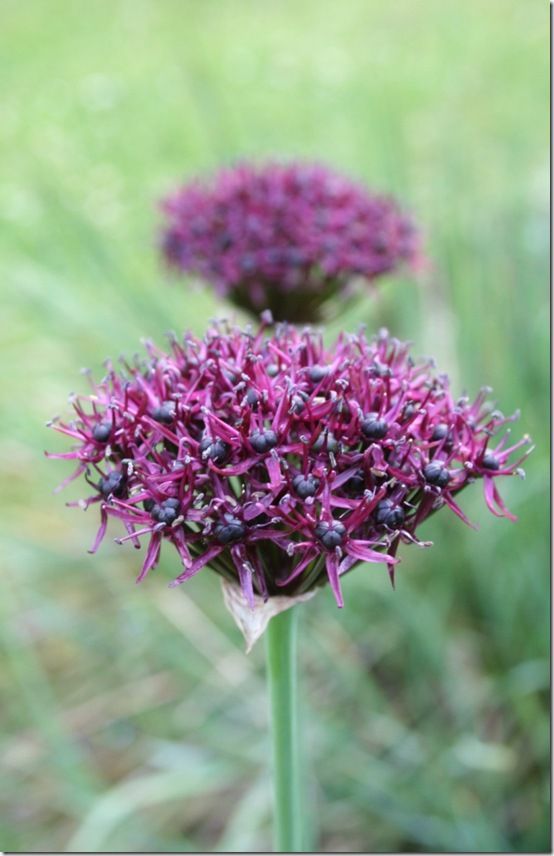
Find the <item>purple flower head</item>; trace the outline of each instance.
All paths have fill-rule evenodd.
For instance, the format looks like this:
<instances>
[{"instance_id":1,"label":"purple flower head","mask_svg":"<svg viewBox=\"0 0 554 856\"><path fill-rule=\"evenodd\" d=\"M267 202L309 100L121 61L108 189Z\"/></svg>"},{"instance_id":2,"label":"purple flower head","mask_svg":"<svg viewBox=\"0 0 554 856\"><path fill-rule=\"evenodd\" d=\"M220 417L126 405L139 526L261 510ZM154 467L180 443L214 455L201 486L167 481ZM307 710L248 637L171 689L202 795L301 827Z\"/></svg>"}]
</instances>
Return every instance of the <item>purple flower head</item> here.
<instances>
[{"instance_id":1,"label":"purple flower head","mask_svg":"<svg viewBox=\"0 0 554 856\"><path fill-rule=\"evenodd\" d=\"M301 594L329 581L339 607L343 605L340 578L360 562L385 563L393 577L399 543L426 544L418 539L418 526L443 505L467 522L456 495L476 478L483 481L486 504L494 515L512 518L498 492L497 479L515 474L526 455L513 462L513 453L529 441L528 436L510 446L506 426L512 420L486 406L487 389L473 400L452 398L446 376L436 374L430 363L416 363L409 357L409 347L382 332L371 342L363 335L341 335L329 350L315 332L280 324L271 332L264 323L255 334L231 328L223 323L214 325L202 340L187 333L180 342L174 337L168 354L147 343L147 356L117 371L109 364L107 376L87 395L73 398L76 419L68 424L57 422L54 427L74 440L73 451L51 456L78 461L72 478L83 476L90 488L89 497L76 504L86 508L94 504L100 509L100 526L91 551L98 549L110 517L120 520L125 533L116 540L146 546L140 581L157 565L163 543L174 546L184 567L172 586L182 583L207 566L241 586L245 599Z\"/></svg>"},{"instance_id":2,"label":"purple flower head","mask_svg":"<svg viewBox=\"0 0 554 856\"><path fill-rule=\"evenodd\" d=\"M244 164L222 171L206 182L195 181L179 189L162 202L166 220L162 237L163 254L173 268L209 281L218 293L255 315L268 308L276 319L297 323L317 320L326 301L333 296L349 290L355 280L362 279L369 282L406 264L416 267L421 260L419 240L411 221L390 198L372 195L363 187L319 165L271 163L262 167Z\"/></svg>"}]
</instances>

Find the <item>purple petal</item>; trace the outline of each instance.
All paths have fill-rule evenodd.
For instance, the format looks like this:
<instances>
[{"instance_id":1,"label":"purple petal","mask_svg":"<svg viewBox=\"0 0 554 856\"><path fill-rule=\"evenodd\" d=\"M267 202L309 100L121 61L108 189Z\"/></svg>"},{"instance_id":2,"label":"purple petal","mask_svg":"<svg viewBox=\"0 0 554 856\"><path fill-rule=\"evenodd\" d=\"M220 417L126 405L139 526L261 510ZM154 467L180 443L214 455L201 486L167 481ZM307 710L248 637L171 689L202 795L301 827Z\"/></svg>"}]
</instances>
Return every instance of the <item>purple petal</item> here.
<instances>
[{"instance_id":1,"label":"purple petal","mask_svg":"<svg viewBox=\"0 0 554 856\"><path fill-rule=\"evenodd\" d=\"M333 554L329 553L326 558L326 569L330 584L338 607L342 608L344 606L344 602L340 585L339 574L338 568L339 564L337 557Z\"/></svg>"},{"instance_id":2,"label":"purple petal","mask_svg":"<svg viewBox=\"0 0 554 856\"><path fill-rule=\"evenodd\" d=\"M142 569L137 579L137 583L141 582L152 568L156 565L159 559L161 547L161 536L159 532L154 532L151 537L143 565Z\"/></svg>"},{"instance_id":3,"label":"purple petal","mask_svg":"<svg viewBox=\"0 0 554 856\"><path fill-rule=\"evenodd\" d=\"M399 561L391 557L389 554L376 551L367 546L366 542L357 540L349 539L345 545L345 549L348 554L361 561L379 563L394 564Z\"/></svg>"},{"instance_id":4,"label":"purple petal","mask_svg":"<svg viewBox=\"0 0 554 856\"><path fill-rule=\"evenodd\" d=\"M210 548L202 555L195 560L186 570L170 583L170 587L172 588L176 587L192 577L208 564L214 558L222 552L224 548L219 545L215 545Z\"/></svg>"}]
</instances>

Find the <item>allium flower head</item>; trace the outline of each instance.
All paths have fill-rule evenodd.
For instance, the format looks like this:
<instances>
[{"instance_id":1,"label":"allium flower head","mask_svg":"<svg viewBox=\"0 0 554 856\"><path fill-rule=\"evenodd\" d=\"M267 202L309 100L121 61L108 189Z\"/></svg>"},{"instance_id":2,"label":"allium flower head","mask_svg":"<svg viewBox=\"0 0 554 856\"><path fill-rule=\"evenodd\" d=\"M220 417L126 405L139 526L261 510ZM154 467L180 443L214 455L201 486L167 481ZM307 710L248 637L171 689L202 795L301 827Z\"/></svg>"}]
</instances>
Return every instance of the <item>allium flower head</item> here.
<instances>
[{"instance_id":1,"label":"allium flower head","mask_svg":"<svg viewBox=\"0 0 554 856\"><path fill-rule=\"evenodd\" d=\"M158 564L162 543L173 545L184 568L172 585L183 583L207 565L225 578L240 584L246 600L304 593L328 581L339 606L343 605L340 578L360 562L385 563L392 577L399 543L419 543L418 528L443 505L468 522L456 499L459 492L476 479L483 481L486 504L493 514L513 519L500 498L496 480L520 472L512 454L529 441L527 437L510 446L505 425L512 420L486 406L486 389L473 400L452 398L446 376L436 373L429 362L413 363L407 346L382 332L371 342L363 335L341 335L329 350L315 331L280 325L270 332L263 323L256 333L231 329L222 323L214 325L202 340L187 333L181 341L172 337L169 354L147 342L145 357L118 370L109 365L106 378L92 385L92 394L73 398L76 420L54 426L74 440L74 450L54 456L79 462L72 478L83 476L90 488L89 497L79 503L84 509L96 504L100 511L100 526L91 551L97 550L111 516L121 522L125 533L118 540L147 545L139 581Z\"/></svg>"},{"instance_id":2,"label":"allium flower head","mask_svg":"<svg viewBox=\"0 0 554 856\"><path fill-rule=\"evenodd\" d=\"M268 308L276 319L294 323L318 320L323 305L331 296L349 290L356 278L371 281L408 263L415 265L420 257L419 241L412 223L392 199L371 194L363 187L321 166L301 164L270 164L263 166L244 164L224 170L207 182L195 181L177 190L161 203L166 217L163 236L163 252L171 267L209 281L219 294L255 315Z\"/></svg>"}]
</instances>

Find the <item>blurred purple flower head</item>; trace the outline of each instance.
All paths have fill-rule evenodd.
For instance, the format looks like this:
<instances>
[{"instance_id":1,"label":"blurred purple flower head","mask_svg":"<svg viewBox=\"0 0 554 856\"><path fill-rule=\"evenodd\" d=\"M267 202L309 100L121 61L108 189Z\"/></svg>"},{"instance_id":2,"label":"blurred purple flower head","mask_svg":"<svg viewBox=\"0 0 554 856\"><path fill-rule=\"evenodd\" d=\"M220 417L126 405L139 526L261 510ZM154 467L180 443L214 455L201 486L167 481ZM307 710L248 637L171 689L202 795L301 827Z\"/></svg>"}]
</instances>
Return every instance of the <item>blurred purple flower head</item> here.
<instances>
[{"instance_id":1,"label":"blurred purple flower head","mask_svg":"<svg viewBox=\"0 0 554 856\"><path fill-rule=\"evenodd\" d=\"M180 584L208 565L223 577L239 583L246 598L301 594L329 581L339 607L343 605L340 578L360 562L386 563L392 578L400 542L422 544L417 534L421 524L443 505L468 522L456 499L459 492L476 479L483 480L486 504L493 514L513 519L500 498L496 480L521 472L511 456L530 439L526 437L510 446L505 425L512 420L486 406L487 389L473 400L452 398L446 376L436 374L430 363L413 363L407 346L382 332L371 342L363 335L341 335L329 350L315 332L282 325L269 332L263 323L256 333L228 328L224 323L213 326L202 340L187 333L180 342L174 337L168 354L147 343L147 356L117 371L110 365L103 381L92 384L92 394L73 398L76 419L68 424L57 422L53 426L74 441L74 450L51 456L79 462L69 481L82 475L90 487L90 496L74 505L100 507L100 526L91 551L98 549L110 517L120 520L126 533L117 542L148 543L139 581L158 563L163 542L174 546L183 569L172 585Z\"/></svg>"},{"instance_id":2,"label":"blurred purple flower head","mask_svg":"<svg viewBox=\"0 0 554 856\"><path fill-rule=\"evenodd\" d=\"M420 242L412 223L392 199L371 194L363 187L319 165L271 163L263 166L245 164L221 171L208 182L194 181L171 194L162 203L165 219L162 242L163 254L172 268L208 281L224 297L253 314L269 308L275 319L299 323L319 320L323 306L332 296L350 291L357 278L369 282L406 264L417 267L421 260Z\"/></svg>"}]
</instances>

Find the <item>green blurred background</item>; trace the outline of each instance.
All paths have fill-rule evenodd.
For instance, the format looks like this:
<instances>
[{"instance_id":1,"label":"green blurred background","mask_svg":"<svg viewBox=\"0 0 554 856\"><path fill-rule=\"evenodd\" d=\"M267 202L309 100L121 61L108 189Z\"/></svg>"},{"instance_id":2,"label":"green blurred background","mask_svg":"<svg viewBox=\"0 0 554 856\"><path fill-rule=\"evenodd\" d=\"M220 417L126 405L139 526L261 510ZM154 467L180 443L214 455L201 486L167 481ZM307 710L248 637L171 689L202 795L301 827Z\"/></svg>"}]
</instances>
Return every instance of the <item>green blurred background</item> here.
<instances>
[{"instance_id":1,"label":"green blurred background","mask_svg":"<svg viewBox=\"0 0 554 856\"><path fill-rule=\"evenodd\" d=\"M284 156L322 160L402 199L422 225L434 267L418 284L406 277L387 280L376 299L333 319L328 332L363 321L413 340L415 354L433 354L460 393L490 384L503 411L523 410L515 432L530 432L538 446L527 464L527 480L506 480L502 493L520 521L514 525L487 514L478 484L467 492L462 505L481 528L474 533L446 512L427 524L423 536L437 542L433 549L404 548L395 593L380 566L363 566L345 580L346 609L338 612L328 589L302 610L301 661L306 764L311 806L310 845L325 851L524 851L549 849L549 707L547 191L547 3L540 0L269 0L263 2L164 0L1 0L0 11L3 92L0 109L3 388L1 521L3 568L0 626L3 706L0 847L5 850L172 851L267 849L270 845L269 755L262 644L247 658L238 632L222 606L217 577L207 572L175 592L166 588L178 565L168 550L157 573L135 588L138 556L108 539L95 558L87 554L97 517L64 507L82 488L51 496L70 466L44 459L42 451L66 445L43 425L53 414L68 413L67 394L86 385L79 368L89 366L99 377L104 357L134 352L145 334L162 343L164 330L188 327L200 334L210 317L224 310L209 296L168 281L156 258L157 200L175 181L244 157Z\"/></svg>"}]
</instances>

